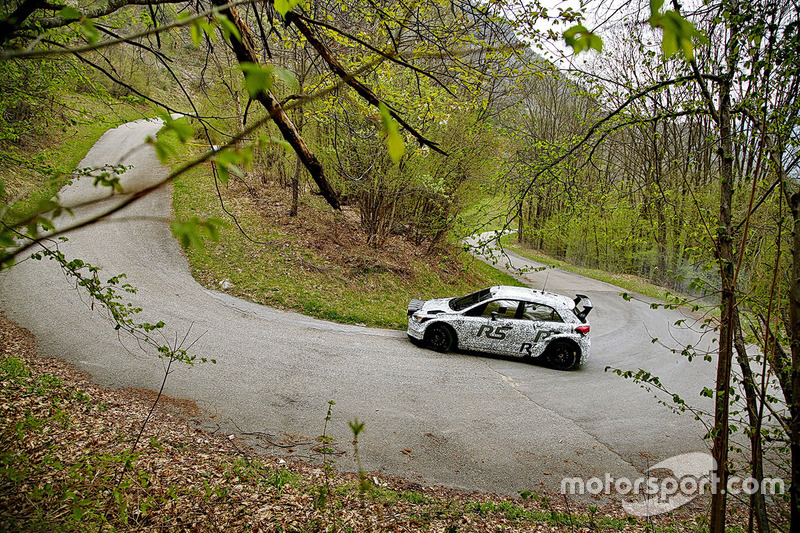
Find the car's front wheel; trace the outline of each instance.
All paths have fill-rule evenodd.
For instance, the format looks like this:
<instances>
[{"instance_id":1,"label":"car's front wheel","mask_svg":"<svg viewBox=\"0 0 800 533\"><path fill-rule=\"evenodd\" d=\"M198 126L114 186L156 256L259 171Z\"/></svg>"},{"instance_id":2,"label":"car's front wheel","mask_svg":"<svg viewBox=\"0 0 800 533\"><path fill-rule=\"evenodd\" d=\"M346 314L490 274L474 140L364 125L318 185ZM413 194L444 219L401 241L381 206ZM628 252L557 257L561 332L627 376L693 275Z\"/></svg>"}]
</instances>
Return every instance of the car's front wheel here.
<instances>
[{"instance_id":1,"label":"car's front wheel","mask_svg":"<svg viewBox=\"0 0 800 533\"><path fill-rule=\"evenodd\" d=\"M430 348L436 351L444 353L450 350L453 346L455 342L455 334L451 328L443 324L437 323L428 327L425 337L425 341Z\"/></svg>"},{"instance_id":2,"label":"car's front wheel","mask_svg":"<svg viewBox=\"0 0 800 533\"><path fill-rule=\"evenodd\" d=\"M578 348L571 343L563 341L555 341L547 349L545 358L548 365L557 370L571 370L578 367L580 363L580 352Z\"/></svg>"}]
</instances>

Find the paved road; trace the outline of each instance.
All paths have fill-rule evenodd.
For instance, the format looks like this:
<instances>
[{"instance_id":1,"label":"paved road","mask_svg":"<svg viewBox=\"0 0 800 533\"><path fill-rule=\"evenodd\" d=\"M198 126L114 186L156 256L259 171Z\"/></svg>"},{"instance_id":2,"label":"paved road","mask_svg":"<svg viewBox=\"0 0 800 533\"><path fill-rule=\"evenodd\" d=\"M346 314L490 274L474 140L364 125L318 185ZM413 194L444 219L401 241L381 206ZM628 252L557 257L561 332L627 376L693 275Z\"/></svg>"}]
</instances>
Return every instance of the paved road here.
<instances>
[{"instance_id":1,"label":"paved road","mask_svg":"<svg viewBox=\"0 0 800 533\"><path fill-rule=\"evenodd\" d=\"M646 368L687 399L699 402L698 390L712 382L713 364L700 361L690 363L649 339L657 337L674 345L700 342L696 333L670 326L685 315L675 311L651 310L645 301L623 302L616 287L554 269L526 275L533 286L567 294L588 293L596 306L591 315L593 351L591 360L578 372L561 372L534 365L467 354L439 354L413 346L401 332L334 324L253 304L202 287L191 278L188 265L167 224L171 210L170 189L165 187L124 209L106 221L71 232L63 251L100 266L107 277L124 271L138 292L130 301L145 309L145 318L165 320L169 337L181 336L191 327L192 337L202 334L193 351L218 360L218 364L178 368L168 379L167 394L192 400L224 430L314 437L321 434L328 400L337 401L329 431L346 451L350 440L347 421L357 418L367 424L360 445L365 468L436 484L514 494L521 490L558 489L563 476L636 477L636 469L679 453L704 450L703 427L688 415L675 416L635 384L603 371L607 365L628 369ZM157 389L162 377L162 362L141 353L130 342L120 341L100 314L92 312L51 262L27 261L0 275L0 305L10 317L36 333L45 354L65 358L106 386ZM111 130L94 146L81 166L121 163L135 167L125 174L125 187L165 175L151 149L140 141L158 130L159 123L140 121ZM92 190L89 180L80 180L67 195L76 203ZM340 468L355 468L351 455L338 458Z\"/></svg>"}]
</instances>

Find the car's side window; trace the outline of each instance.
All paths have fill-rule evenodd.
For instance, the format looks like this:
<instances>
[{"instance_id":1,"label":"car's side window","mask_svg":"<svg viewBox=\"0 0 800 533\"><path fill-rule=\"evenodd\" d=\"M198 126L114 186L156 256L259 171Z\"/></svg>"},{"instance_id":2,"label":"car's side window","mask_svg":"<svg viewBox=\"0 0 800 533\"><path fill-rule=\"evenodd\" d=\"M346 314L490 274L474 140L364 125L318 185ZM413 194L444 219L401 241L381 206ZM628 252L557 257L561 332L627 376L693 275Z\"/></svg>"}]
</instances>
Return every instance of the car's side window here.
<instances>
[{"instance_id":1,"label":"car's side window","mask_svg":"<svg viewBox=\"0 0 800 533\"><path fill-rule=\"evenodd\" d=\"M494 300L489 302L488 302L481 312L480 316L490 318L496 313L497 318L514 318L518 307L518 302L507 300Z\"/></svg>"},{"instance_id":2,"label":"car's side window","mask_svg":"<svg viewBox=\"0 0 800 533\"><path fill-rule=\"evenodd\" d=\"M537 321L556 322L563 322L563 320L559 314L551 307L546 305L529 302L525 302L518 317L522 319Z\"/></svg>"}]
</instances>

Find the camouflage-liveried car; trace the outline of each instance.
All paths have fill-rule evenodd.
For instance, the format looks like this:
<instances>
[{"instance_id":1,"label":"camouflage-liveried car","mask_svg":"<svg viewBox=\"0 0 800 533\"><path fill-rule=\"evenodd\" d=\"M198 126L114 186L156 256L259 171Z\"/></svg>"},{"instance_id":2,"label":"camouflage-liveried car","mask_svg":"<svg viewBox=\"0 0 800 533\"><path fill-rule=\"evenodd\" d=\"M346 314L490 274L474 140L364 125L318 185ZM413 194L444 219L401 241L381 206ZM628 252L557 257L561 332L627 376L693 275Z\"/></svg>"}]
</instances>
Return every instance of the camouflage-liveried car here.
<instances>
[{"instance_id":1,"label":"camouflage-liveried car","mask_svg":"<svg viewBox=\"0 0 800 533\"><path fill-rule=\"evenodd\" d=\"M593 306L586 295L577 295L574 299L551 293L521 287L495 286L461 297L410 301L408 308L408 334L411 341L424 344L435 351L446 352L453 348L527 358L538 358L551 367L563 370L574 369L581 365L589 355L590 345L589 335L590 327L586 319Z\"/></svg>"}]
</instances>

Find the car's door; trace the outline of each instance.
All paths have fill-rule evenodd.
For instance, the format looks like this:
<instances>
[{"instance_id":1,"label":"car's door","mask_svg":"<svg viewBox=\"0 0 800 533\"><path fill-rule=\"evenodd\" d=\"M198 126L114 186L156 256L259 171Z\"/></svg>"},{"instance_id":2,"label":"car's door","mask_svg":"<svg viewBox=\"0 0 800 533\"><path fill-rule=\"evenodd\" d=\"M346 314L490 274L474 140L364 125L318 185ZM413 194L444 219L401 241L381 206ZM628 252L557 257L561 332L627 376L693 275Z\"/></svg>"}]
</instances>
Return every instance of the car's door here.
<instances>
[{"instance_id":1,"label":"car's door","mask_svg":"<svg viewBox=\"0 0 800 533\"><path fill-rule=\"evenodd\" d=\"M538 357L542 353L553 336L561 334L570 330L570 326L564 322L562 318L554 308L544 304L533 302L521 302L516 315L516 320L521 324L516 328L520 334L515 337L517 343L513 354L525 357Z\"/></svg>"},{"instance_id":2,"label":"car's door","mask_svg":"<svg viewBox=\"0 0 800 533\"><path fill-rule=\"evenodd\" d=\"M515 319L520 302L513 300L505 300L500 299L487 302L467 311L462 315L458 329L460 348L500 354L507 354L512 353L517 343L513 340L516 332L520 326L519 321Z\"/></svg>"}]
</instances>

